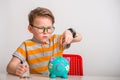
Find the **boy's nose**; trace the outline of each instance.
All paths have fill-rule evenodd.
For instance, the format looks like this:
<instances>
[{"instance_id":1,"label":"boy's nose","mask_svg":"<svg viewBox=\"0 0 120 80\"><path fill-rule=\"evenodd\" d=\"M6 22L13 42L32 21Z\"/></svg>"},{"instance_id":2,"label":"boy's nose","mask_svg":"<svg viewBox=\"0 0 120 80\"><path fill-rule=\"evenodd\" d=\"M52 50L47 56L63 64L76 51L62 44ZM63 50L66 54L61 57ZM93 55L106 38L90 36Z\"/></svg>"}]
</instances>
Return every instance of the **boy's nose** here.
<instances>
[{"instance_id":1,"label":"boy's nose","mask_svg":"<svg viewBox=\"0 0 120 80\"><path fill-rule=\"evenodd\" d=\"M47 29L45 27L43 33L47 33Z\"/></svg>"}]
</instances>

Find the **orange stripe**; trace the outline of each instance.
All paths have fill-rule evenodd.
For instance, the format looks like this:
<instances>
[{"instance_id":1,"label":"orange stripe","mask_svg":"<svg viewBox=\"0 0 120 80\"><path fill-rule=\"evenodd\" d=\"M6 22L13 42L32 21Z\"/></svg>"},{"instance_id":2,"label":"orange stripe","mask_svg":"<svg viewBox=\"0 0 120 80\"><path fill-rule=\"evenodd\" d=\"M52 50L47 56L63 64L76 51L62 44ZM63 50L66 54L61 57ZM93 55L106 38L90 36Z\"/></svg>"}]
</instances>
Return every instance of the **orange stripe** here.
<instances>
[{"instance_id":1,"label":"orange stripe","mask_svg":"<svg viewBox=\"0 0 120 80\"><path fill-rule=\"evenodd\" d=\"M53 42L57 35L55 34L50 38L50 42ZM60 40L62 37L62 35L59 35L58 38L59 43L60 41Z\"/></svg>"},{"instance_id":2,"label":"orange stripe","mask_svg":"<svg viewBox=\"0 0 120 80\"><path fill-rule=\"evenodd\" d=\"M60 45L60 50L64 51L62 50L64 50L63 45ZM59 40L60 41L63 35L60 35Z\"/></svg>"},{"instance_id":3,"label":"orange stripe","mask_svg":"<svg viewBox=\"0 0 120 80\"><path fill-rule=\"evenodd\" d=\"M42 48L38 48L33 50L29 50L26 52L30 55L31 55L43 52L43 49Z\"/></svg>"},{"instance_id":4,"label":"orange stripe","mask_svg":"<svg viewBox=\"0 0 120 80\"><path fill-rule=\"evenodd\" d=\"M53 57L62 56L63 52L63 51L59 52L58 52L52 55Z\"/></svg>"},{"instance_id":5,"label":"orange stripe","mask_svg":"<svg viewBox=\"0 0 120 80\"><path fill-rule=\"evenodd\" d=\"M17 52L21 53L26 59L26 53L23 49L19 47L18 49L17 47Z\"/></svg>"},{"instance_id":6,"label":"orange stripe","mask_svg":"<svg viewBox=\"0 0 120 80\"><path fill-rule=\"evenodd\" d=\"M35 64L39 62L42 62L49 61L51 56L45 56L37 58L36 58L29 60L28 59L29 64ZM52 56L56 57L57 56L62 56L63 51L59 52L58 52L52 55Z\"/></svg>"},{"instance_id":7,"label":"orange stripe","mask_svg":"<svg viewBox=\"0 0 120 80\"><path fill-rule=\"evenodd\" d=\"M35 68L30 70L30 73L34 74L32 73L37 73L42 72L48 70L48 66L43 66L41 67Z\"/></svg>"},{"instance_id":8,"label":"orange stripe","mask_svg":"<svg viewBox=\"0 0 120 80\"><path fill-rule=\"evenodd\" d=\"M55 33L50 39L50 42L53 42L56 37Z\"/></svg>"},{"instance_id":9,"label":"orange stripe","mask_svg":"<svg viewBox=\"0 0 120 80\"><path fill-rule=\"evenodd\" d=\"M23 43L27 46L33 46L37 44L34 42L31 41Z\"/></svg>"},{"instance_id":10,"label":"orange stripe","mask_svg":"<svg viewBox=\"0 0 120 80\"><path fill-rule=\"evenodd\" d=\"M59 37L59 41L62 37L62 36L61 34Z\"/></svg>"},{"instance_id":11,"label":"orange stripe","mask_svg":"<svg viewBox=\"0 0 120 80\"><path fill-rule=\"evenodd\" d=\"M60 45L60 51L63 51L64 49L62 45Z\"/></svg>"},{"instance_id":12,"label":"orange stripe","mask_svg":"<svg viewBox=\"0 0 120 80\"><path fill-rule=\"evenodd\" d=\"M50 60L50 56L45 56L37 58L29 60L28 59L29 64L35 64L40 62L44 62Z\"/></svg>"}]
</instances>

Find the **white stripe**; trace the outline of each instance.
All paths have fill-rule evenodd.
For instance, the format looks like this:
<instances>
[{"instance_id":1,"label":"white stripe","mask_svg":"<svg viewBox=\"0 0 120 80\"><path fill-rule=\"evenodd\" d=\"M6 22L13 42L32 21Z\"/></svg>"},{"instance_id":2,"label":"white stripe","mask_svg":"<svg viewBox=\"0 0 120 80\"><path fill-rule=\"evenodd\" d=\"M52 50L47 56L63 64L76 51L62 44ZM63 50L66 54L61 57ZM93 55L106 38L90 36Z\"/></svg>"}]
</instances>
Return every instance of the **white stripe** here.
<instances>
[{"instance_id":1,"label":"white stripe","mask_svg":"<svg viewBox=\"0 0 120 80\"><path fill-rule=\"evenodd\" d=\"M52 56L52 54L54 54L58 52L60 52L59 46L58 48L55 48L54 50L46 52L36 54L30 55L28 55L28 60L29 60L42 57L45 56Z\"/></svg>"},{"instance_id":2,"label":"white stripe","mask_svg":"<svg viewBox=\"0 0 120 80\"><path fill-rule=\"evenodd\" d=\"M42 62L35 64L30 65L30 69L32 69L44 66L48 66L49 59L48 61Z\"/></svg>"}]
</instances>

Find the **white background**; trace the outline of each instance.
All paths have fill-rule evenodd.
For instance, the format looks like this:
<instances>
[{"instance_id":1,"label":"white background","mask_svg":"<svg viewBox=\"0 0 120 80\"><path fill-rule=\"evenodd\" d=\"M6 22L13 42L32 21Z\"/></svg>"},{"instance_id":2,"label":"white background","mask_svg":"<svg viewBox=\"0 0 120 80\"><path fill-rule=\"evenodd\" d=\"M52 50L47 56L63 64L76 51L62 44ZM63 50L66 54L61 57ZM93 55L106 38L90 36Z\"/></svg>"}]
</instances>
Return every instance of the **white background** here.
<instances>
[{"instance_id":1,"label":"white background","mask_svg":"<svg viewBox=\"0 0 120 80\"><path fill-rule=\"evenodd\" d=\"M6 66L11 58L12 56L11 57L12 54L21 43L23 41L29 38L32 38L32 34L28 32L27 28L28 24L28 17L27 17L30 10L35 8L39 6L49 8L53 13L55 17L55 23L56 31L53 33L61 33L66 29L70 27L73 27L78 32L82 34L83 35L83 39L81 42L77 43L73 43L70 49L65 51L65 53L76 53L80 54L83 58L84 75L108 76L120 76L120 0L1 0L0 3L0 72L6 72Z\"/></svg>"}]
</instances>

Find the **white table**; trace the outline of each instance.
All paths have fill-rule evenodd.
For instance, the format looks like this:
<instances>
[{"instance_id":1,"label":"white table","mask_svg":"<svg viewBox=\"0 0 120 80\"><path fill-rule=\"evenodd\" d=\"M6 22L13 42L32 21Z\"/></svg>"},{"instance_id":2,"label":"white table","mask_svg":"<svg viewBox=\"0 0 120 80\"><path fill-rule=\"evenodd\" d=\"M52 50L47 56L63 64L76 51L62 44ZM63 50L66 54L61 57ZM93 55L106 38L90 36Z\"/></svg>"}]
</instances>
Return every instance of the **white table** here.
<instances>
[{"instance_id":1,"label":"white table","mask_svg":"<svg viewBox=\"0 0 120 80\"><path fill-rule=\"evenodd\" d=\"M69 76L68 79L63 79L58 77L53 79L50 78L46 76L42 76L38 74L32 74L31 73L30 78L21 78L14 75L9 74L5 73L0 73L0 80L120 80L120 77L109 77L101 76L103 77L99 76Z\"/></svg>"}]
</instances>

